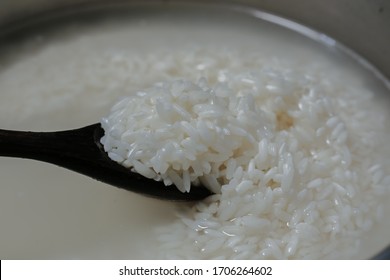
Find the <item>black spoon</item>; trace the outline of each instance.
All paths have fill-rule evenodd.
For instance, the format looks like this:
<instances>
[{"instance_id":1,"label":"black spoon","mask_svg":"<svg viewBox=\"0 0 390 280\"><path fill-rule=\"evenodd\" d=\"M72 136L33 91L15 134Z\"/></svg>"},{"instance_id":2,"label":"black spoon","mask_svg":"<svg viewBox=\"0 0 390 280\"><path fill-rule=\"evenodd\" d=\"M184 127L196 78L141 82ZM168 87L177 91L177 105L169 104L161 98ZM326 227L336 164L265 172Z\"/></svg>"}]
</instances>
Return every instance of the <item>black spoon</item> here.
<instances>
[{"instance_id":1,"label":"black spoon","mask_svg":"<svg viewBox=\"0 0 390 280\"><path fill-rule=\"evenodd\" d=\"M167 186L162 182L146 178L139 174L134 172L111 160L103 149L99 139L104 135L104 131L99 123L77 129L64 131L48 132L29 132L6 130L0 130L0 156L26 158L33 159L50 163L66 168L120 188L148 196L164 200L183 201L189 201L200 200L208 196L212 193L203 186L194 186L189 193L183 193L177 189L175 185Z\"/></svg>"}]
</instances>

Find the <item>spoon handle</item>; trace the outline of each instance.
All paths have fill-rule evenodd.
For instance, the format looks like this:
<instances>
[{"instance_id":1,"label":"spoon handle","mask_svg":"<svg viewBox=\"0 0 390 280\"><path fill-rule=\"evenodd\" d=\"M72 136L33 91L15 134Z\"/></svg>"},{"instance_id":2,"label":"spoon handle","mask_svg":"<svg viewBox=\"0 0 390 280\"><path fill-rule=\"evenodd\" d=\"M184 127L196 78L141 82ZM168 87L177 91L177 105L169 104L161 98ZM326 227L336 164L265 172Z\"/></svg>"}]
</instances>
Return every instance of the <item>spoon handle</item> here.
<instances>
[{"instance_id":1,"label":"spoon handle","mask_svg":"<svg viewBox=\"0 0 390 280\"><path fill-rule=\"evenodd\" d=\"M51 163L91 177L95 179L115 186L121 188L140 193L146 192L144 186L147 179L140 175L131 171L111 160L101 147L100 140L104 133L99 123L72 130L49 132L35 132L4 130L0 130L0 156L26 158ZM151 190L149 195L154 195Z\"/></svg>"},{"instance_id":2,"label":"spoon handle","mask_svg":"<svg viewBox=\"0 0 390 280\"><path fill-rule=\"evenodd\" d=\"M38 160L61 165L61 163L67 165L68 160L72 162L72 164L86 160L85 156L87 152L89 158L87 159L89 163L92 156L96 160L100 155L99 150L95 142L94 133L98 127L98 124L94 124L83 128L72 130L53 132L33 132L6 130L0 129L0 156L26 158Z\"/></svg>"},{"instance_id":3,"label":"spoon handle","mask_svg":"<svg viewBox=\"0 0 390 280\"><path fill-rule=\"evenodd\" d=\"M122 166L113 163L104 152L100 148L100 143L95 142L101 138L97 134L101 133L101 137L104 132L99 124L94 124L81 128L72 130L49 132L30 132L26 131L0 130L0 156L26 158L50 163L88 176L98 180L114 185L118 187L127 188L127 186L121 186L118 182L124 178L115 179L116 173L120 174L124 171L120 169Z\"/></svg>"},{"instance_id":4,"label":"spoon handle","mask_svg":"<svg viewBox=\"0 0 390 280\"><path fill-rule=\"evenodd\" d=\"M107 183L123 188L134 191L135 185L143 178L138 178L139 175L131 172L124 167L111 160L101 147L100 140L104 133L99 123L72 130L49 132L32 132L5 130L0 130L0 156L24 158L32 159L50 163L69 169Z\"/></svg>"}]
</instances>

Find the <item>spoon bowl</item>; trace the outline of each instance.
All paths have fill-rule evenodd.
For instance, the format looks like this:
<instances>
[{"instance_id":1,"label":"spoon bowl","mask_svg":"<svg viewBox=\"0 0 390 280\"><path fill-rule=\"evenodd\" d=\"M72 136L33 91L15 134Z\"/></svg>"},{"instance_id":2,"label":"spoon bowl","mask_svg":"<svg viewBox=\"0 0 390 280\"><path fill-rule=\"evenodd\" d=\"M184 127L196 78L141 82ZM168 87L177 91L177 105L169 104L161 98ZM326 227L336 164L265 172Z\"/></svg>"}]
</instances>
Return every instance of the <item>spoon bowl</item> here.
<instances>
[{"instance_id":1,"label":"spoon bowl","mask_svg":"<svg viewBox=\"0 0 390 280\"><path fill-rule=\"evenodd\" d=\"M36 132L5 130L0 130L0 156L24 158L37 160L57 165L82 174L114 186L120 188L140 194L159 199L177 201L194 201L203 199L212 194L209 190L202 186L196 186L192 187L190 192L184 193L177 189L175 185L165 186L163 182L147 178L111 160L101 145L100 140L105 133L99 122L88 126L77 129L63 131L47 132Z\"/></svg>"}]
</instances>

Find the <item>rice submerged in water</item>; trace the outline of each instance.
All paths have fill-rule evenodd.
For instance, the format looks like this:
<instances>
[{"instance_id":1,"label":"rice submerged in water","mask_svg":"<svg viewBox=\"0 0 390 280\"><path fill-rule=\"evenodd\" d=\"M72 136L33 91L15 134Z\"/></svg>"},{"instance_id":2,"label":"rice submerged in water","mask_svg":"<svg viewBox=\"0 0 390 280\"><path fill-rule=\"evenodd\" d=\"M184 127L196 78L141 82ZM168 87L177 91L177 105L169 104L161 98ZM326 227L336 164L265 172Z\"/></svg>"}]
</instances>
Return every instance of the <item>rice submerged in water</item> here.
<instances>
[{"instance_id":1,"label":"rice submerged in water","mask_svg":"<svg viewBox=\"0 0 390 280\"><path fill-rule=\"evenodd\" d=\"M385 148L385 112L376 104L372 93L358 87L345 77L340 78L311 64L298 68L285 62L242 55L236 60L229 52L202 56L203 64L196 64L196 56L179 63L162 63L165 73L180 73L183 79L176 79L178 75L167 76L166 80L121 101L113 107L110 115L101 121L106 134L101 141L111 158L149 178L175 184L181 191L187 191L199 182L208 187L216 194L190 207L181 209L175 222L159 229L162 258L187 258L286 259L349 258L359 250L359 239L381 216L381 197L388 193L389 179L389 164ZM191 72L193 64L199 67Z\"/></svg>"}]
</instances>

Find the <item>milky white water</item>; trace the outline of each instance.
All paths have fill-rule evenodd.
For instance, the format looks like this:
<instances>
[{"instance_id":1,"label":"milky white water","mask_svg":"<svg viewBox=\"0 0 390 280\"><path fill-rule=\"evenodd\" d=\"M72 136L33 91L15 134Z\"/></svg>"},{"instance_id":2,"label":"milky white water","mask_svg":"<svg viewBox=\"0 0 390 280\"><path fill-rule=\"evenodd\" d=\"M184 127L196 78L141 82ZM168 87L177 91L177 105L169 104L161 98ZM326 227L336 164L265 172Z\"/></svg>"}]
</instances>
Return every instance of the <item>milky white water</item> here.
<instances>
[{"instance_id":1,"label":"milky white water","mask_svg":"<svg viewBox=\"0 0 390 280\"><path fill-rule=\"evenodd\" d=\"M216 15L211 12L179 14L174 10L165 13L140 11L127 19L113 20L108 18L89 24L72 20L68 25L49 32L37 32L28 39L0 48L0 127L5 129L26 130L64 130L99 122L118 98L170 77L180 76L181 73L173 73L160 62L180 60L190 57L192 48L232 50L240 52L255 52L266 58L271 56L294 63L301 64L315 61L332 75L345 75L345 80L378 93L378 99L389 93L376 78L356 62L331 47L325 47L301 35L243 14L229 13ZM18 159L0 158L0 226L0 258L24 259L45 258L154 258L155 242L154 229L175 219L175 203L154 200L111 187L75 173L44 163ZM358 258L369 258L390 242L390 222L386 221L368 234ZM155 59L155 68L143 69L143 59ZM202 71L208 61L198 64L194 71ZM130 70L134 72L133 76L120 75ZM390 208L384 212L390 214Z\"/></svg>"}]
</instances>

